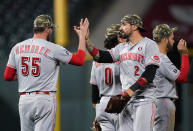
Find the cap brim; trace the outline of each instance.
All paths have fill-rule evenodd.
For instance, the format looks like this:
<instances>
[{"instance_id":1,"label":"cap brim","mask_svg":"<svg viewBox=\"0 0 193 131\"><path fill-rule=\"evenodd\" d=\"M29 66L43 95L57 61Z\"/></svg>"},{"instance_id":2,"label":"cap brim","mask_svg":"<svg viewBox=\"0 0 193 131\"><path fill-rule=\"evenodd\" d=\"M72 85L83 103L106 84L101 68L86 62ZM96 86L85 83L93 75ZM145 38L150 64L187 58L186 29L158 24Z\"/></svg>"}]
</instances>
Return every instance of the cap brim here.
<instances>
[{"instance_id":1,"label":"cap brim","mask_svg":"<svg viewBox=\"0 0 193 131\"><path fill-rule=\"evenodd\" d=\"M173 27L175 28L171 28L171 30L173 33L177 31L177 27Z\"/></svg>"},{"instance_id":2,"label":"cap brim","mask_svg":"<svg viewBox=\"0 0 193 131\"><path fill-rule=\"evenodd\" d=\"M54 24L53 23L52 28L58 28L58 25Z\"/></svg>"},{"instance_id":3,"label":"cap brim","mask_svg":"<svg viewBox=\"0 0 193 131\"><path fill-rule=\"evenodd\" d=\"M139 27L138 28L140 32L146 32L148 31L143 28Z\"/></svg>"}]
</instances>

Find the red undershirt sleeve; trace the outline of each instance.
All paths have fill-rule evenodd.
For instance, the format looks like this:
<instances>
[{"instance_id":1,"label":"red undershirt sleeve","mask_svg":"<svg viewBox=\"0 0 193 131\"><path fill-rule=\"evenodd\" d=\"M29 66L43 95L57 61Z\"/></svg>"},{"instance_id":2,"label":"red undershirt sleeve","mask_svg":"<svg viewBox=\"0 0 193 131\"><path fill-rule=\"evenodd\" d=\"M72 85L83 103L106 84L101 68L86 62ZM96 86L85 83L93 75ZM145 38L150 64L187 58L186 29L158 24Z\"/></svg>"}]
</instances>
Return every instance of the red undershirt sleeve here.
<instances>
[{"instance_id":1,"label":"red undershirt sleeve","mask_svg":"<svg viewBox=\"0 0 193 131\"><path fill-rule=\"evenodd\" d=\"M184 83L187 82L187 76L189 69L189 64L190 66L189 62L189 58L187 54L185 54L181 56L181 65L180 74L176 81L176 82L180 83Z\"/></svg>"},{"instance_id":2,"label":"red undershirt sleeve","mask_svg":"<svg viewBox=\"0 0 193 131\"><path fill-rule=\"evenodd\" d=\"M85 51L79 49L76 54L73 54L71 59L69 63L70 64L80 66L84 64Z\"/></svg>"},{"instance_id":3,"label":"red undershirt sleeve","mask_svg":"<svg viewBox=\"0 0 193 131\"><path fill-rule=\"evenodd\" d=\"M16 71L15 69L7 66L6 67L4 74L4 80L9 81L15 80L14 79Z\"/></svg>"}]
</instances>

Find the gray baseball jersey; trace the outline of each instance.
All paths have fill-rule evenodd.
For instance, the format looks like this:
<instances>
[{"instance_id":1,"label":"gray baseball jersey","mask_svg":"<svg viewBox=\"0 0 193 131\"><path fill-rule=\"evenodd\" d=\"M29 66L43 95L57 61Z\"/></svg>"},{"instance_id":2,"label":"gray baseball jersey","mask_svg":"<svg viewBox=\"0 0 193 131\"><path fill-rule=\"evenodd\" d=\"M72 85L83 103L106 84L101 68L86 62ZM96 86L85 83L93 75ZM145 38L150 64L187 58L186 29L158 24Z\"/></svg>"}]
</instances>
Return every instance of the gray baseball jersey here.
<instances>
[{"instance_id":1,"label":"gray baseball jersey","mask_svg":"<svg viewBox=\"0 0 193 131\"><path fill-rule=\"evenodd\" d=\"M101 98L99 104L96 104L96 117L95 119L100 123L102 130L107 131L118 131L119 129L119 123L118 119L119 119L117 114L111 114L107 113L104 111L107 105L110 98L110 96L117 95L122 91L120 79L119 62L113 63L101 63L93 62L91 73L90 83L98 86L99 90L99 94L103 96Z\"/></svg>"},{"instance_id":2,"label":"gray baseball jersey","mask_svg":"<svg viewBox=\"0 0 193 131\"><path fill-rule=\"evenodd\" d=\"M179 97L177 96L175 86L175 81L178 77L180 74L180 72L176 67L165 54L161 54L160 57L161 63L159 68L157 69L155 78L153 82L154 82L157 88L156 95L157 98L175 98L175 99Z\"/></svg>"},{"instance_id":3,"label":"gray baseball jersey","mask_svg":"<svg viewBox=\"0 0 193 131\"><path fill-rule=\"evenodd\" d=\"M175 117L175 110L176 110L174 102L170 99L177 99L178 97L176 93L175 85L175 81L178 77L180 74L180 72L176 67L169 59L166 54L160 54L160 59L161 63L159 68L157 69L156 74L154 81L155 84L157 88L156 93L156 97L158 98L156 101L157 110L155 114L154 130L164 131L167 130L174 131Z\"/></svg>"},{"instance_id":4,"label":"gray baseball jersey","mask_svg":"<svg viewBox=\"0 0 193 131\"><path fill-rule=\"evenodd\" d=\"M99 87L99 91L100 95L112 96L117 95L122 91L120 79L119 62L115 63L108 63L110 64L105 63L101 63L93 62L91 73L90 83Z\"/></svg>"},{"instance_id":5,"label":"gray baseball jersey","mask_svg":"<svg viewBox=\"0 0 193 131\"><path fill-rule=\"evenodd\" d=\"M145 70L145 67L149 65L150 64L160 65L160 62L159 57L160 53L156 43L148 38L145 37L145 38L133 46L129 43L125 43L117 45L117 46L109 51L113 57L114 61L120 61L120 77L122 85L122 90L126 90L136 82ZM155 93L156 89L154 83L150 83L145 87L136 91L130 102L125 109L121 113L119 117L120 125L120 131L130 130L139 131L149 131L153 129L154 113L156 109L155 102L154 104L155 98Z\"/></svg>"},{"instance_id":6,"label":"gray baseball jersey","mask_svg":"<svg viewBox=\"0 0 193 131\"><path fill-rule=\"evenodd\" d=\"M115 62L116 61L120 61L120 77L122 85L122 89L125 90L126 90L137 81L137 80L142 74L145 70L145 67L150 64L154 64L159 66L160 62L159 57L159 50L156 43L148 38L145 37L145 38L133 46L132 46L128 43L119 44L119 45L109 51L111 54ZM136 91L135 96L143 96L147 98L151 98L152 97L154 98L155 87L156 86L152 83L148 84L147 87L152 87L150 88L144 88Z\"/></svg>"},{"instance_id":7,"label":"gray baseball jersey","mask_svg":"<svg viewBox=\"0 0 193 131\"><path fill-rule=\"evenodd\" d=\"M7 65L8 66L16 69L17 71L18 80L19 84L19 92L23 92L42 91L56 91L56 85L58 76L59 66L59 61L66 64L71 60L72 54L64 48L61 46L42 39L29 39L15 45L12 49L9 58Z\"/></svg>"},{"instance_id":8,"label":"gray baseball jersey","mask_svg":"<svg viewBox=\"0 0 193 131\"><path fill-rule=\"evenodd\" d=\"M54 131L56 114L56 85L58 76L59 68L59 62L66 63L66 64L71 60L72 54L64 48L60 46L50 42L43 39L29 39L15 45L12 49L9 58L7 65L8 66L16 69L18 78L19 88L18 87L19 92L28 92L23 95L20 95L19 104L19 110L21 127L21 131ZM46 94L37 94L37 92L49 92Z\"/></svg>"}]
</instances>

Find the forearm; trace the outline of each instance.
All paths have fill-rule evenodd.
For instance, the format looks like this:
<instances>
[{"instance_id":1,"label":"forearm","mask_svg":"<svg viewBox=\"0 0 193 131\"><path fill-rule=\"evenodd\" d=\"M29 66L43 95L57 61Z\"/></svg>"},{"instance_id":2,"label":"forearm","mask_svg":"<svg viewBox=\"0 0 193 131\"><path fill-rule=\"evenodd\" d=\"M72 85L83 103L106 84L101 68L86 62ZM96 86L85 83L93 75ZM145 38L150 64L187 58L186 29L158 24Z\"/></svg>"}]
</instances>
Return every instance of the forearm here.
<instances>
[{"instance_id":1,"label":"forearm","mask_svg":"<svg viewBox=\"0 0 193 131\"><path fill-rule=\"evenodd\" d=\"M105 51L97 49L91 42L92 41L88 40L87 41L86 47L91 56L93 56L93 59L99 63L112 63L113 61L111 54L110 55L109 51Z\"/></svg>"},{"instance_id":2,"label":"forearm","mask_svg":"<svg viewBox=\"0 0 193 131\"><path fill-rule=\"evenodd\" d=\"M189 62L189 58L187 54L183 54L181 57L181 63L180 74L177 79L176 82L180 83L184 83L187 82L187 77L189 69L189 64L190 66Z\"/></svg>"},{"instance_id":3,"label":"forearm","mask_svg":"<svg viewBox=\"0 0 193 131\"><path fill-rule=\"evenodd\" d=\"M92 85L92 104L96 104L99 103L100 99L98 86L96 85Z\"/></svg>"},{"instance_id":4,"label":"forearm","mask_svg":"<svg viewBox=\"0 0 193 131\"><path fill-rule=\"evenodd\" d=\"M96 48L89 39L87 40L86 41L86 47L91 56L93 56L93 58L96 62L99 58L99 52L97 48L96 50Z\"/></svg>"},{"instance_id":5,"label":"forearm","mask_svg":"<svg viewBox=\"0 0 193 131\"><path fill-rule=\"evenodd\" d=\"M78 49L85 51L86 45L85 46L86 39L85 41L85 36L80 35L79 38L79 42Z\"/></svg>"}]
</instances>

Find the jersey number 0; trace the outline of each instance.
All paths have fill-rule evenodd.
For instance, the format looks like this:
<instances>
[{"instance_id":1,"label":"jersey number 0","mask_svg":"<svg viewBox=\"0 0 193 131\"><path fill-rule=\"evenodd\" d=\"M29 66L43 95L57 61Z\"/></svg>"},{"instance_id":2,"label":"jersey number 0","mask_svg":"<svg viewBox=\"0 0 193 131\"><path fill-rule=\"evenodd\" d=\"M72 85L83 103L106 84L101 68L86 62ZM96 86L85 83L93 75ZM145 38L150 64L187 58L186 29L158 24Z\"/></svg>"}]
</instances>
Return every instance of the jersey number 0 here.
<instances>
[{"instance_id":1,"label":"jersey number 0","mask_svg":"<svg viewBox=\"0 0 193 131\"><path fill-rule=\"evenodd\" d=\"M105 67L105 84L108 86L112 84L112 72L111 68L107 67L106 69Z\"/></svg>"},{"instance_id":2,"label":"jersey number 0","mask_svg":"<svg viewBox=\"0 0 193 131\"><path fill-rule=\"evenodd\" d=\"M29 75L29 69L30 71L29 64L31 64L32 64L31 75L35 77L39 76L40 74L40 67L38 63L40 63L40 58L36 57L32 57L31 60L32 58L32 62L30 63L30 57L21 57L21 65L22 67L21 72L23 76L25 76Z\"/></svg>"}]
</instances>

